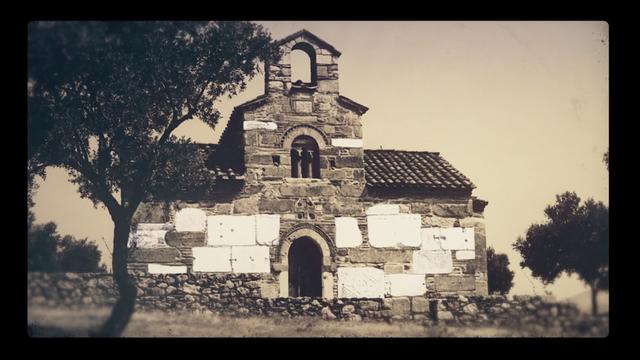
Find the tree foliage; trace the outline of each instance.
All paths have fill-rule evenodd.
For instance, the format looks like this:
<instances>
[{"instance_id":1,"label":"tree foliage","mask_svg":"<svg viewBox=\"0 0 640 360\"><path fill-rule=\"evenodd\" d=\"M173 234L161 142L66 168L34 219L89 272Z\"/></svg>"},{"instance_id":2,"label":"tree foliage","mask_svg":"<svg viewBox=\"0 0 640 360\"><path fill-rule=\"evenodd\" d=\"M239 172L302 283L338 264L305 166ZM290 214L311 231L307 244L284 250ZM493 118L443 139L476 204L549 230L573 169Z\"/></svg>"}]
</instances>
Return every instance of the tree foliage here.
<instances>
[{"instance_id":1,"label":"tree foliage","mask_svg":"<svg viewBox=\"0 0 640 360\"><path fill-rule=\"evenodd\" d=\"M189 143L173 136L172 132L186 121L197 118L214 128L220 116L215 102L223 96L232 96L245 89L248 80L257 74L260 62L275 62L279 56L278 47L262 27L248 22L32 22L28 29L28 141L29 169L43 173L47 165L65 168L82 196L106 207L114 223L113 270L120 297L100 334L110 336L121 333L132 313L136 290L128 276L126 263L127 243L132 217L141 202L148 198L150 189L159 184L175 181L165 176L179 174L188 180L189 162L173 162L176 167L167 172L167 162L179 151L189 151L189 147L178 148L170 145Z\"/></svg>"},{"instance_id":2,"label":"tree foliage","mask_svg":"<svg viewBox=\"0 0 640 360\"><path fill-rule=\"evenodd\" d=\"M608 289L609 279L609 209L601 202L596 202L591 198L581 204L581 199L573 192L566 192L556 197L556 203L548 207L544 210L547 219L545 223L531 225L524 237L519 237L513 247L521 254L523 260L519 265L531 269L533 276L539 278L546 284L551 283L563 273L579 275L577 276L592 288L592 300L598 291Z\"/></svg>"},{"instance_id":3,"label":"tree foliage","mask_svg":"<svg viewBox=\"0 0 640 360\"><path fill-rule=\"evenodd\" d=\"M78 239L69 235L61 236L57 231L57 226L53 221L45 224L31 225L28 232L28 271L55 272L105 272L106 268L100 264L101 252L95 244L86 239Z\"/></svg>"},{"instance_id":4,"label":"tree foliage","mask_svg":"<svg viewBox=\"0 0 640 360\"><path fill-rule=\"evenodd\" d=\"M514 272L509 269L509 260L507 254L496 253L492 247L487 247L487 260L488 282L489 293L499 293L506 296L513 286Z\"/></svg>"}]
</instances>

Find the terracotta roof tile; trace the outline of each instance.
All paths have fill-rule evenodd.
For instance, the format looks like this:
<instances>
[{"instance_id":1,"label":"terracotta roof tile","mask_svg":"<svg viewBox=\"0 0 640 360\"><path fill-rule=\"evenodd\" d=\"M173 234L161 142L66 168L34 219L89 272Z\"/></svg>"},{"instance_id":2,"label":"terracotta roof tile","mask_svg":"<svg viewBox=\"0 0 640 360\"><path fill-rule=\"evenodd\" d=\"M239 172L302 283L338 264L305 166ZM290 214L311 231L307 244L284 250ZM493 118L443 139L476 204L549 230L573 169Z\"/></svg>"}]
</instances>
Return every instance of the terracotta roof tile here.
<instances>
[{"instance_id":1,"label":"terracotta roof tile","mask_svg":"<svg viewBox=\"0 0 640 360\"><path fill-rule=\"evenodd\" d=\"M388 150L364 150L365 175L367 187L376 188L411 188L429 190L470 190L476 187L473 183L436 152Z\"/></svg>"}]
</instances>

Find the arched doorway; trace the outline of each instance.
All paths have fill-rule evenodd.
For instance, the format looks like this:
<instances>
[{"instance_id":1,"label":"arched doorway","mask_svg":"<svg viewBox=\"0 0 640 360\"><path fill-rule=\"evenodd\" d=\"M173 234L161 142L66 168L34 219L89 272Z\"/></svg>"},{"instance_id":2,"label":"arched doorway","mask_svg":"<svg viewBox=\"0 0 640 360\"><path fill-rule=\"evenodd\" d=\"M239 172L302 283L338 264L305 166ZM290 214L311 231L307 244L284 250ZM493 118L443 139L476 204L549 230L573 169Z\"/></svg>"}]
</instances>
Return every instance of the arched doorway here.
<instances>
[{"instance_id":1,"label":"arched doorway","mask_svg":"<svg viewBox=\"0 0 640 360\"><path fill-rule=\"evenodd\" d=\"M311 297L318 297L322 296L322 252L319 246L310 237L302 237L295 240L289 249L288 257L289 269L288 277L289 289L289 296L294 297L300 297L304 296Z\"/></svg>"},{"instance_id":2,"label":"arched doorway","mask_svg":"<svg viewBox=\"0 0 640 360\"><path fill-rule=\"evenodd\" d=\"M318 269L320 273L321 294L322 298L335 298L334 279L335 266L332 261L333 251L331 245L333 242L325 232L318 226L303 223L295 225L282 236L278 252L279 254L276 262L272 263L272 267L280 273L277 275L280 288L279 297L302 296L290 292L291 288L297 286L290 286L290 279L289 273L294 272L302 266ZM312 283L317 281L318 277L310 276ZM318 257L320 258L320 264L313 265ZM295 247L301 246L296 250L293 245L299 242L301 243ZM305 250L313 255L304 255ZM309 240L311 241L315 248L310 247ZM289 261L298 262L297 266ZM295 279L297 277L292 275L291 279ZM290 256L291 251L295 253Z\"/></svg>"}]
</instances>

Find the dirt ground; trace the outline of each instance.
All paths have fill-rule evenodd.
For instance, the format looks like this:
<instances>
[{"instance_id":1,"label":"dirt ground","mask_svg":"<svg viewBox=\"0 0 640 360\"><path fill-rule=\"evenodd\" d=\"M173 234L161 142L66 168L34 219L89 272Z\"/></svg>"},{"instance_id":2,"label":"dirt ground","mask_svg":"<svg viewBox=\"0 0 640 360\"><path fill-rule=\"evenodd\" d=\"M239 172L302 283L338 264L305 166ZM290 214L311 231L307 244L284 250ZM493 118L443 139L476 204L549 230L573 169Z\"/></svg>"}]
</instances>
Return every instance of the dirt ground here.
<instances>
[{"instance_id":1,"label":"dirt ground","mask_svg":"<svg viewBox=\"0 0 640 360\"><path fill-rule=\"evenodd\" d=\"M450 326L440 325L425 327L418 321L397 321L390 323L378 321L360 321L356 322L330 321L312 317L297 318L235 317L217 315L210 312L177 312L167 313L159 311L137 311L133 316L122 336L129 337L552 337L575 336L575 334L565 334L558 330L532 326L525 328L514 328L478 326ZM92 329L96 329L109 315L110 308L86 309L58 309L29 307L28 312L28 335L35 337L86 337Z\"/></svg>"}]
</instances>

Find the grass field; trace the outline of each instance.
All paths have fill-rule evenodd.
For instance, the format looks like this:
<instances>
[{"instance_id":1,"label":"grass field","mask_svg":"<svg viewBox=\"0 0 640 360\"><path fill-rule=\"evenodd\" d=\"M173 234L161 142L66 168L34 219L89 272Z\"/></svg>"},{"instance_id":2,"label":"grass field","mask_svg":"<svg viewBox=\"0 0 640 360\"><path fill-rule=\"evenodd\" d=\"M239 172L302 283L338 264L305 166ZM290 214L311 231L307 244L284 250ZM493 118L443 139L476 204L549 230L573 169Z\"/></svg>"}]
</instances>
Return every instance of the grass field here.
<instances>
[{"instance_id":1,"label":"grass field","mask_svg":"<svg viewBox=\"0 0 640 360\"><path fill-rule=\"evenodd\" d=\"M577 336L573 334L564 334L559 330L533 326L522 328L459 326L447 326L441 325L426 327L417 321L397 321L392 323L367 321L354 322L336 321L329 321L311 317L300 318L264 317L233 317L217 315L209 312L201 313L188 312L168 313L158 311L148 312L139 311L134 314L123 336L128 337L550 337ZM99 326L109 314L109 308L75 310L43 308L28 308L28 330L31 337L84 337Z\"/></svg>"}]
</instances>

